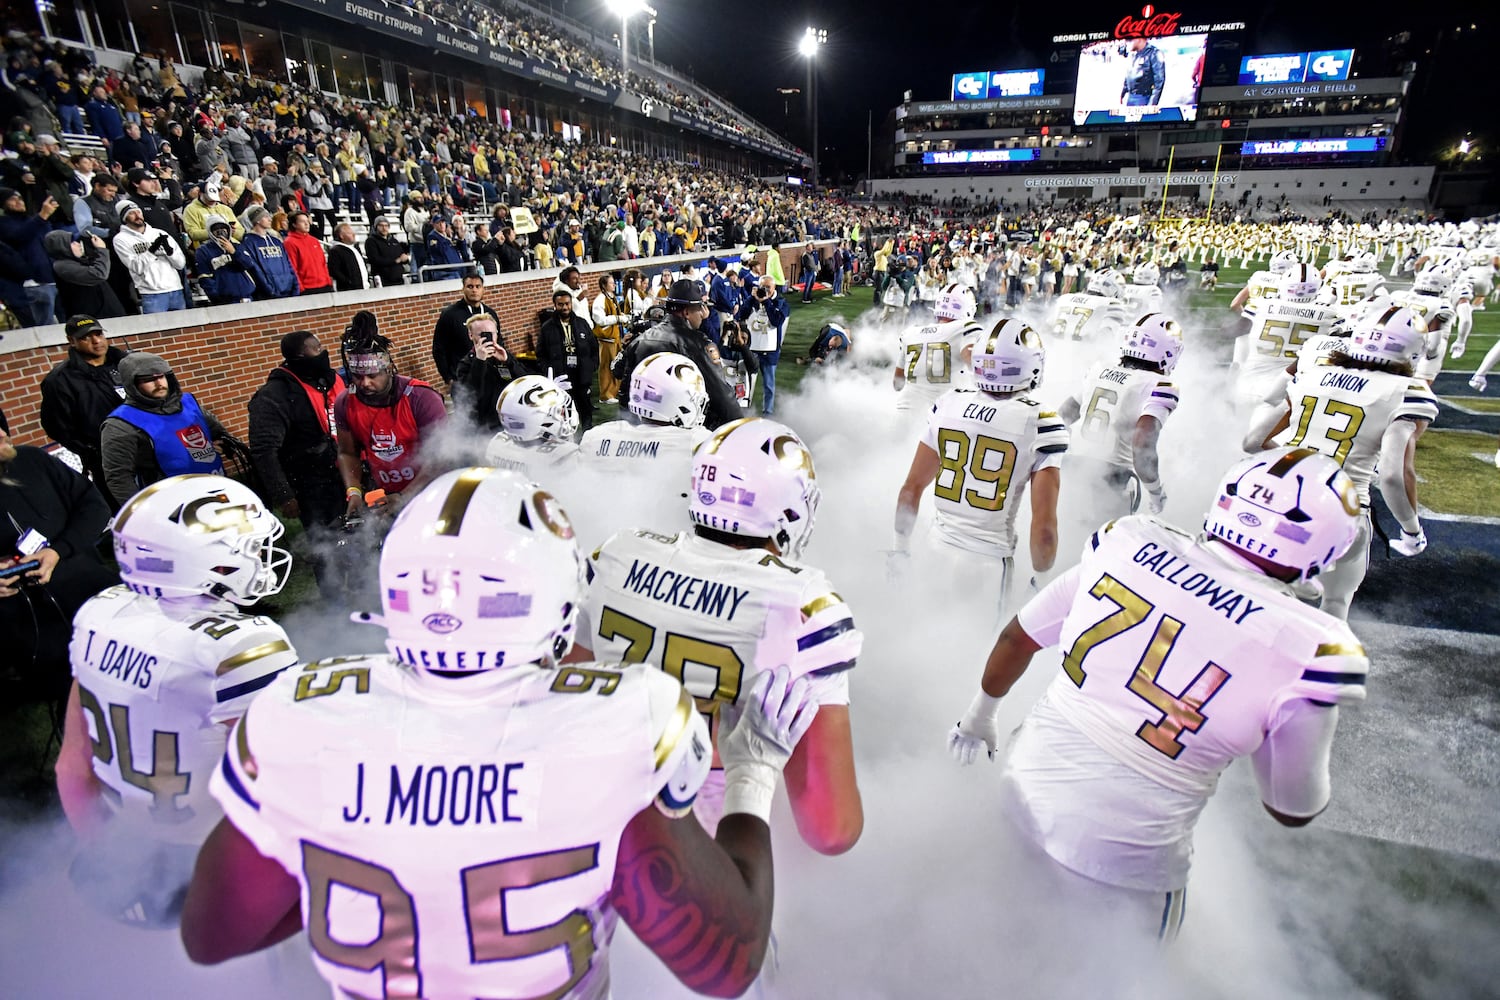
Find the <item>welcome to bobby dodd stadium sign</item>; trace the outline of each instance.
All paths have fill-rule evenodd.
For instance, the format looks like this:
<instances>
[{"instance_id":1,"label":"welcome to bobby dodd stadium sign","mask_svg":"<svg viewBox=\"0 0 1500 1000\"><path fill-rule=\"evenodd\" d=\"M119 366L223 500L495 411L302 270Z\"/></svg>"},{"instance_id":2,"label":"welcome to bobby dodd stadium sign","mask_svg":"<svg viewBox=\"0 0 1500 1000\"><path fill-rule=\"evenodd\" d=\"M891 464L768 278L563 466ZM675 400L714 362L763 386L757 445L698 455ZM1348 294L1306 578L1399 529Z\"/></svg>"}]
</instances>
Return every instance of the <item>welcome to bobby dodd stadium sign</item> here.
<instances>
[{"instance_id":1,"label":"welcome to bobby dodd stadium sign","mask_svg":"<svg viewBox=\"0 0 1500 1000\"><path fill-rule=\"evenodd\" d=\"M1214 184L1214 175L1210 173L1174 173L1170 175L1164 174L1109 174L1105 175L1063 174L1024 178L1024 187L1035 188L1091 186L1111 185L1116 186L1187 185ZM1237 174L1222 171L1218 176L1218 183L1222 185L1235 185Z\"/></svg>"},{"instance_id":2,"label":"welcome to bobby dodd stadium sign","mask_svg":"<svg viewBox=\"0 0 1500 1000\"><path fill-rule=\"evenodd\" d=\"M955 101L914 102L909 105L909 113L915 115L961 113L975 113L1009 109L1026 110L1071 107L1071 95L1016 98Z\"/></svg>"}]
</instances>

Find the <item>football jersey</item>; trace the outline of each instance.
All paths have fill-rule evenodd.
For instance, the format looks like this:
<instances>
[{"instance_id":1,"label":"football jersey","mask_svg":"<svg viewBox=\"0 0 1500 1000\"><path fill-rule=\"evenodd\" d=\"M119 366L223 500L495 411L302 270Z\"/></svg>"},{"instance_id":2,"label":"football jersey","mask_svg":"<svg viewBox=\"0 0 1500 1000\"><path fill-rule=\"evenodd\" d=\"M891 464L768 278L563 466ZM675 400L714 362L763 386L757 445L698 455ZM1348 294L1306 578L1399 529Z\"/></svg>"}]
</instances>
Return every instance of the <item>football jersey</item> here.
<instances>
[{"instance_id":1,"label":"football jersey","mask_svg":"<svg viewBox=\"0 0 1500 1000\"><path fill-rule=\"evenodd\" d=\"M1261 399L1291 363L1298 358L1303 345L1308 339L1326 335L1339 318L1331 307L1314 303L1298 303L1276 298L1252 300L1246 303L1241 315L1252 323L1247 335L1250 350L1238 373L1237 390L1243 399Z\"/></svg>"},{"instance_id":2,"label":"football jersey","mask_svg":"<svg viewBox=\"0 0 1500 1000\"><path fill-rule=\"evenodd\" d=\"M787 664L793 676L809 676L814 701L827 706L849 704L849 674L864 643L850 610L820 569L790 562L759 548L737 549L688 532L668 536L645 531L626 531L615 535L589 557L589 589L580 618L580 635L599 659L652 663L683 682L705 715L715 712L718 703L737 703L761 671ZM711 831L719 819L713 810L721 798L722 771L713 772L698 803L697 815Z\"/></svg>"},{"instance_id":3,"label":"football jersey","mask_svg":"<svg viewBox=\"0 0 1500 1000\"><path fill-rule=\"evenodd\" d=\"M1063 295L1058 298L1053 316L1052 327L1055 334L1074 340L1100 339L1111 335L1123 327L1127 319L1127 306L1119 299L1082 292Z\"/></svg>"},{"instance_id":4,"label":"football jersey","mask_svg":"<svg viewBox=\"0 0 1500 1000\"><path fill-rule=\"evenodd\" d=\"M222 815L208 792L208 779L224 751L228 723L242 715L253 697L298 658L283 629L268 618L226 609L206 599L157 600L116 585L88 600L75 616L70 658L93 749L93 772L104 787L104 801L125 822L143 829L152 840L185 845L202 843Z\"/></svg>"},{"instance_id":5,"label":"football jersey","mask_svg":"<svg viewBox=\"0 0 1500 1000\"><path fill-rule=\"evenodd\" d=\"M1076 872L1106 883L1140 890L1168 891L1186 886L1193 826L1228 764L1257 750L1284 707L1298 699L1333 704L1363 700L1369 661L1346 623L1299 602L1289 586L1250 570L1226 550L1148 517L1132 515L1097 531L1085 546L1081 563L1053 584L1074 594L1070 602L1044 590L1017 617L1034 641L1062 651L1061 668L1023 726L1006 762L1006 777L1031 821L1026 824L1050 856Z\"/></svg>"},{"instance_id":6,"label":"football jersey","mask_svg":"<svg viewBox=\"0 0 1500 1000\"><path fill-rule=\"evenodd\" d=\"M906 374L904 387L898 395L897 408L904 411L913 410L923 413L942 394L953 388L973 387L972 369L963 357L963 351L977 342L985 331L973 321L952 321L910 327L902 331L901 348Z\"/></svg>"},{"instance_id":7,"label":"football jersey","mask_svg":"<svg viewBox=\"0 0 1500 1000\"><path fill-rule=\"evenodd\" d=\"M712 434L706 427L688 428L657 424L635 423L620 420L599 424L586 432L580 442L578 451L583 465L601 471L613 472L659 474L669 470L671 474L679 473L684 485L690 477L693 449Z\"/></svg>"},{"instance_id":8,"label":"football jersey","mask_svg":"<svg viewBox=\"0 0 1500 1000\"><path fill-rule=\"evenodd\" d=\"M1069 442L1067 428L1055 412L1043 412L1037 402L1024 395L1001 398L974 390L956 389L942 396L934 406L922 441L937 453L941 466L933 485L936 537L951 546L998 557L1012 556L1016 546L1014 525L1031 475L1042 468L1059 467Z\"/></svg>"},{"instance_id":9,"label":"football jersey","mask_svg":"<svg viewBox=\"0 0 1500 1000\"><path fill-rule=\"evenodd\" d=\"M1156 285L1128 284L1123 290L1128 315L1138 317L1149 313L1161 311L1163 296L1162 289Z\"/></svg>"},{"instance_id":10,"label":"football jersey","mask_svg":"<svg viewBox=\"0 0 1500 1000\"><path fill-rule=\"evenodd\" d=\"M495 468L515 471L536 482L547 485L559 475L572 471L577 466L579 446L572 442L558 442L535 446L516 442L500 431L491 439L485 450L485 465Z\"/></svg>"},{"instance_id":11,"label":"football jersey","mask_svg":"<svg viewBox=\"0 0 1500 1000\"><path fill-rule=\"evenodd\" d=\"M689 754L701 762L709 751L707 731L682 687L656 670L590 663L547 668L525 665L455 680L436 678L386 656L331 658L288 672L257 699L232 736L211 786L227 817L256 848L300 881L303 918L316 967L340 997L608 997L608 949L617 918L609 902L621 831L657 795L681 796L684 809L698 789L678 785L678 763Z\"/></svg>"},{"instance_id":12,"label":"football jersey","mask_svg":"<svg viewBox=\"0 0 1500 1000\"><path fill-rule=\"evenodd\" d=\"M1097 362L1088 370L1079 399L1081 405L1079 429L1070 445L1071 454L1126 468L1134 468L1133 435L1139 417L1149 415L1164 423L1180 402L1177 389L1168 377L1154 371L1122 367L1117 364Z\"/></svg>"},{"instance_id":13,"label":"football jersey","mask_svg":"<svg viewBox=\"0 0 1500 1000\"><path fill-rule=\"evenodd\" d=\"M1343 271L1322 287L1317 302L1333 307L1340 316L1350 317L1360 310L1361 304L1384 288L1384 278L1378 273L1359 273Z\"/></svg>"},{"instance_id":14,"label":"football jersey","mask_svg":"<svg viewBox=\"0 0 1500 1000\"><path fill-rule=\"evenodd\" d=\"M1428 333L1423 357L1418 362L1415 373L1417 379L1430 382L1440 374L1446 355L1451 328L1456 316L1456 310L1443 296L1417 293L1413 290L1407 289L1391 294L1390 304L1408 308L1417 314L1427 326Z\"/></svg>"},{"instance_id":15,"label":"football jersey","mask_svg":"<svg viewBox=\"0 0 1500 1000\"><path fill-rule=\"evenodd\" d=\"M1246 303L1252 302L1257 299L1275 298L1279 295L1282 278L1269 270L1262 270L1253 273L1246 283L1247 298Z\"/></svg>"},{"instance_id":16,"label":"football jersey","mask_svg":"<svg viewBox=\"0 0 1500 1000\"><path fill-rule=\"evenodd\" d=\"M1274 440L1279 445L1310 447L1335 459L1354 480L1363 505L1369 505L1369 489L1385 432L1392 422L1399 419L1434 421L1439 414L1435 396L1424 382L1399 374L1329 365L1304 368L1300 368L1285 390L1291 406L1289 425Z\"/></svg>"}]
</instances>

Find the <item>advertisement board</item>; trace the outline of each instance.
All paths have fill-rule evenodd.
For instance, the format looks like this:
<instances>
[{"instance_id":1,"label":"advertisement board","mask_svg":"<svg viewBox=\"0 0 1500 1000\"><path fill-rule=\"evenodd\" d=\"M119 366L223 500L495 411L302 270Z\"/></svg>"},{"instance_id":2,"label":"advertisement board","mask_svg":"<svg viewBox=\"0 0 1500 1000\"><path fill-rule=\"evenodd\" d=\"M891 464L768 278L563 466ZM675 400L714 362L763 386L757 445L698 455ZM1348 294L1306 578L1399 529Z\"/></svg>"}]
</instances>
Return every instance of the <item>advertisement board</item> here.
<instances>
[{"instance_id":1,"label":"advertisement board","mask_svg":"<svg viewBox=\"0 0 1500 1000\"><path fill-rule=\"evenodd\" d=\"M1036 97L1042 96L1045 78L1045 69L1028 69L993 71L977 71L954 74L952 80L951 101L974 101L1003 98Z\"/></svg>"},{"instance_id":2,"label":"advertisement board","mask_svg":"<svg viewBox=\"0 0 1500 1000\"><path fill-rule=\"evenodd\" d=\"M1247 141L1241 144L1240 152L1242 156L1284 155L1289 154L1325 154L1371 152L1383 151L1387 146L1388 138L1383 136L1368 137Z\"/></svg>"},{"instance_id":3,"label":"advertisement board","mask_svg":"<svg viewBox=\"0 0 1500 1000\"><path fill-rule=\"evenodd\" d=\"M1354 49L1244 56L1241 61L1238 82L1242 85L1255 85L1301 83L1311 81L1343 81L1348 80Z\"/></svg>"},{"instance_id":4,"label":"advertisement board","mask_svg":"<svg viewBox=\"0 0 1500 1000\"><path fill-rule=\"evenodd\" d=\"M922 154L922 164L954 164L977 163L1016 162L1034 161L1040 158L1040 149L1018 149L961 150L926 152Z\"/></svg>"},{"instance_id":5,"label":"advertisement board","mask_svg":"<svg viewBox=\"0 0 1500 1000\"><path fill-rule=\"evenodd\" d=\"M1207 38L1206 34L1101 41L1081 49L1074 105L1075 126L1189 122L1196 121Z\"/></svg>"}]
</instances>

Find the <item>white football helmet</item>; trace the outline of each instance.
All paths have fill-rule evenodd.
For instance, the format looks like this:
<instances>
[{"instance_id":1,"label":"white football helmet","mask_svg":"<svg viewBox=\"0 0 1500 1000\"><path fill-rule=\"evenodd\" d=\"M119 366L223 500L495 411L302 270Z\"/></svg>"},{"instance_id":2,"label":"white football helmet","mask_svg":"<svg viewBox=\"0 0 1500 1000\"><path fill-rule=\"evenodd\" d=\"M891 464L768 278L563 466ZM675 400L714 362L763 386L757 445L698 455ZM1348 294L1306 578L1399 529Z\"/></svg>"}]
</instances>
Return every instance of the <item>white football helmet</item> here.
<instances>
[{"instance_id":1,"label":"white football helmet","mask_svg":"<svg viewBox=\"0 0 1500 1000\"><path fill-rule=\"evenodd\" d=\"M810 539L821 495L810 451L788 426L763 418L745 418L725 424L695 449L690 497L690 514L695 524L726 533L773 540L783 554L797 559Z\"/></svg>"},{"instance_id":2,"label":"white football helmet","mask_svg":"<svg viewBox=\"0 0 1500 1000\"><path fill-rule=\"evenodd\" d=\"M1183 348L1183 337L1181 327L1172 319L1164 313L1148 313L1125 329L1121 347L1122 356L1149 362L1158 366L1163 374L1170 374L1180 359Z\"/></svg>"},{"instance_id":3,"label":"white football helmet","mask_svg":"<svg viewBox=\"0 0 1500 1000\"><path fill-rule=\"evenodd\" d=\"M1124 280L1122 275L1117 271L1111 268L1096 273L1090 280L1088 286L1088 293L1111 298L1120 298L1123 294Z\"/></svg>"},{"instance_id":4,"label":"white football helmet","mask_svg":"<svg viewBox=\"0 0 1500 1000\"><path fill-rule=\"evenodd\" d=\"M1268 270L1274 275L1284 275L1290 272L1294 267L1300 263L1294 251L1285 248L1273 255L1268 264Z\"/></svg>"},{"instance_id":5,"label":"white football helmet","mask_svg":"<svg viewBox=\"0 0 1500 1000\"><path fill-rule=\"evenodd\" d=\"M992 330L978 341L972 354L973 372L976 384L980 390L999 393L1022 391L1034 388L1042 382L1045 353L1041 339L1027 324L1015 318L1005 318L996 323Z\"/></svg>"},{"instance_id":6,"label":"white football helmet","mask_svg":"<svg viewBox=\"0 0 1500 1000\"><path fill-rule=\"evenodd\" d=\"M966 285L954 281L945 286L940 292L934 306L934 312L937 318L944 321L971 320L976 315L977 307L973 291Z\"/></svg>"},{"instance_id":7,"label":"white football helmet","mask_svg":"<svg viewBox=\"0 0 1500 1000\"><path fill-rule=\"evenodd\" d=\"M1439 267L1424 268L1416 277L1413 284L1413 290L1420 294L1440 296L1447 294L1453 283L1453 277L1447 269Z\"/></svg>"},{"instance_id":8,"label":"white football helmet","mask_svg":"<svg viewBox=\"0 0 1500 1000\"><path fill-rule=\"evenodd\" d=\"M250 488L220 475L193 474L170 477L147 486L122 506L112 523L114 547L122 582L134 592L159 599L204 595L244 607L282 590L291 569L291 554L273 544L285 531L281 523Z\"/></svg>"},{"instance_id":9,"label":"white football helmet","mask_svg":"<svg viewBox=\"0 0 1500 1000\"><path fill-rule=\"evenodd\" d=\"M404 504L383 544L379 570L388 651L399 661L426 670L469 673L530 663L559 661L573 645L577 614L585 593L584 560L568 517L553 496L515 472L470 467L443 474Z\"/></svg>"},{"instance_id":10,"label":"white football helmet","mask_svg":"<svg viewBox=\"0 0 1500 1000\"><path fill-rule=\"evenodd\" d=\"M695 429L703 424L708 400L705 382L695 363L684 355L668 352L659 352L649 356L637 366L631 377L629 400L629 412L651 422Z\"/></svg>"},{"instance_id":11,"label":"white football helmet","mask_svg":"<svg viewBox=\"0 0 1500 1000\"><path fill-rule=\"evenodd\" d=\"M1375 255L1368 251L1360 251L1353 254L1347 270L1353 273L1362 274L1373 273L1376 269L1376 262Z\"/></svg>"},{"instance_id":12,"label":"white football helmet","mask_svg":"<svg viewBox=\"0 0 1500 1000\"><path fill-rule=\"evenodd\" d=\"M1154 286L1158 284L1160 279L1160 268L1154 263L1147 262L1136 266L1132 273L1132 281L1133 285Z\"/></svg>"},{"instance_id":13,"label":"white football helmet","mask_svg":"<svg viewBox=\"0 0 1500 1000\"><path fill-rule=\"evenodd\" d=\"M1286 301L1300 303L1310 302L1316 299L1322 287L1322 280L1317 270L1309 265L1298 263L1282 275L1280 297Z\"/></svg>"},{"instance_id":14,"label":"white football helmet","mask_svg":"<svg viewBox=\"0 0 1500 1000\"><path fill-rule=\"evenodd\" d=\"M503 432L512 440L521 443L570 442L577 436L579 421L574 400L551 379L540 375L526 375L514 380L505 388L496 404Z\"/></svg>"},{"instance_id":15,"label":"white football helmet","mask_svg":"<svg viewBox=\"0 0 1500 1000\"><path fill-rule=\"evenodd\" d=\"M1369 362L1402 362L1415 366L1425 352L1426 324L1413 310L1403 307L1391 306L1378 312L1372 312L1359 320L1342 352L1352 359Z\"/></svg>"},{"instance_id":16,"label":"white football helmet","mask_svg":"<svg viewBox=\"0 0 1500 1000\"><path fill-rule=\"evenodd\" d=\"M1204 520L1205 532L1237 549L1297 572L1299 581L1307 581L1333 564L1346 552L1357 536L1361 510L1357 488L1335 459L1310 448L1283 447L1260 452L1236 463L1221 479L1215 503L1210 506Z\"/></svg>"}]
</instances>

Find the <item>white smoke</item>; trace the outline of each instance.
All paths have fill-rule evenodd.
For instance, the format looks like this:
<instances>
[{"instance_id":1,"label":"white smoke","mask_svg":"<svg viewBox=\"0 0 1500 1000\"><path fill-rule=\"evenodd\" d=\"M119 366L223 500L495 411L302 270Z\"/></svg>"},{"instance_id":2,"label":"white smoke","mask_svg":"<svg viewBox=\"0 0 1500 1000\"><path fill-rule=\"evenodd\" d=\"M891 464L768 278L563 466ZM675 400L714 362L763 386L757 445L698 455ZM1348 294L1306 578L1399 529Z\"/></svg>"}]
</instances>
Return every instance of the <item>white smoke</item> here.
<instances>
[{"instance_id":1,"label":"white smoke","mask_svg":"<svg viewBox=\"0 0 1500 1000\"><path fill-rule=\"evenodd\" d=\"M1186 923L1178 945L1162 957L1116 928L1105 910L1081 900L1077 885L1015 834L997 807L998 762L960 770L946 755L945 738L974 693L997 623L997 608L938 588L922 573L894 586L885 574L896 500L920 427L896 416L890 378L896 331L860 321L853 326L856 361L811 372L798 395L785 397L778 417L798 429L813 451L824 496L807 561L824 569L853 609L867 641L853 677L852 727L867 822L861 842L845 857L821 858L800 843L782 800L775 811L778 968L762 995L860 1000L1017 995L1112 997L1362 996L1327 944L1353 937L1359 923L1352 891L1328 873L1359 870L1365 856L1325 833L1283 830L1263 815L1243 767L1232 768L1199 824ZM297 938L274 963L260 956L206 971L188 965L173 933L134 932L90 911L66 880L70 835L52 825L6 839L0 975L7 995L31 997L115 996L326 997ZM1160 438L1169 520L1195 531L1219 475L1238 456L1239 426L1225 373L1212 362L1217 337L1187 317L1188 347L1176 377L1183 401ZM619 478L582 474L548 486L568 505L586 549L660 511L656 498L632 494ZM381 631L347 624L347 608L312 606L293 611L284 622L304 656L380 650ZM624 1000L688 996L621 925L613 958L614 997ZM1036 395L1049 410L1076 391L1086 363L1116 346L1048 341L1047 379ZM1057 654L1044 651L1002 706L1003 731L1017 726L1057 669ZM1360 908L1389 916L1386 931L1413 911L1394 888L1383 883L1361 886ZM444 461L474 460L487 436L455 421L438 439ZM1103 498L1064 470L1064 514ZM1430 939L1457 912L1435 904L1419 914ZM1058 567L1073 563L1083 539L1064 537ZM1028 560L1023 541L1016 574L1024 582ZM1028 512L1023 506L1017 537L1025 540ZM919 551L925 544L925 522L915 536Z\"/></svg>"}]
</instances>

